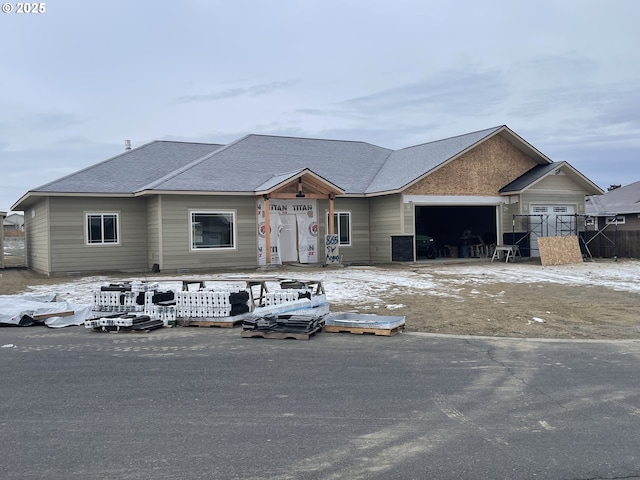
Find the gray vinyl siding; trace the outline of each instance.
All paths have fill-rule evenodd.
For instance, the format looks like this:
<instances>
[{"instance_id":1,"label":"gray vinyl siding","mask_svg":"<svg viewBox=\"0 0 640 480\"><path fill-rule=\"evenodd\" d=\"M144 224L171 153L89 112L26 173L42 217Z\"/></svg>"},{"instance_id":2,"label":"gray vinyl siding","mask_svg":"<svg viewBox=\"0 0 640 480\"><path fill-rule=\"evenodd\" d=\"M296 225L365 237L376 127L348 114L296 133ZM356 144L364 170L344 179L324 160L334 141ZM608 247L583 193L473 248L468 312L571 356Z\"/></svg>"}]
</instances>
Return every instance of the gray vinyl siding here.
<instances>
[{"instance_id":1,"label":"gray vinyl siding","mask_svg":"<svg viewBox=\"0 0 640 480\"><path fill-rule=\"evenodd\" d=\"M403 212L402 196L398 194L386 196L370 198L370 219L371 241L371 259L373 263L387 263L391 261L391 235L402 234Z\"/></svg>"},{"instance_id":2,"label":"gray vinyl siding","mask_svg":"<svg viewBox=\"0 0 640 480\"><path fill-rule=\"evenodd\" d=\"M617 224L619 225L611 224L606 227L605 231L609 234L610 232L619 231L640 231L640 213L633 213L631 214L619 214L618 217L624 217L624 224ZM597 218L597 227L599 230L604 228L606 224L606 219L611 216L603 216ZM587 229L591 231L595 230L595 226L591 226Z\"/></svg>"},{"instance_id":3,"label":"gray vinyl siding","mask_svg":"<svg viewBox=\"0 0 640 480\"><path fill-rule=\"evenodd\" d=\"M617 230L622 231L636 231L640 230L640 214L635 213L633 214L628 214L620 215L625 217L625 223L617 225ZM601 221L606 222L606 217ZM604 227L604 223L602 224Z\"/></svg>"},{"instance_id":4,"label":"gray vinyl siding","mask_svg":"<svg viewBox=\"0 0 640 480\"><path fill-rule=\"evenodd\" d=\"M369 210L369 200L365 198L336 198L334 204L334 211L346 212L350 212L351 228L351 246L340 246L339 252L342 257L342 264L368 264L371 262L370 251ZM318 206L319 216L318 220L320 234L318 238L318 244L319 252L318 259L320 263L324 263L325 252L324 238L328 231L327 216L329 208L328 201L319 201Z\"/></svg>"},{"instance_id":5,"label":"gray vinyl siding","mask_svg":"<svg viewBox=\"0 0 640 480\"><path fill-rule=\"evenodd\" d=\"M121 271L126 272L147 271L146 199L136 198L97 198L51 197L49 225L50 233L51 263L50 272L55 273L97 271ZM86 245L85 221L87 213L119 213L119 226L118 235L120 244L115 245Z\"/></svg>"},{"instance_id":6,"label":"gray vinyl siding","mask_svg":"<svg viewBox=\"0 0 640 480\"><path fill-rule=\"evenodd\" d=\"M257 266L257 217L256 198L252 196L180 196L164 195L162 199L162 269L166 271L207 269L218 268L232 268L253 267ZM212 250L190 251L190 210L215 210L234 211L236 224L236 248L232 250Z\"/></svg>"},{"instance_id":7,"label":"gray vinyl siding","mask_svg":"<svg viewBox=\"0 0 640 480\"><path fill-rule=\"evenodd\" d=\"M25 235L26 263L29 268L37 272L49 275L51 273L50 269L51 261L50 257L49 204L49 199L44 199L31 206L25 213Z\"/></svg>"}]
</instances>

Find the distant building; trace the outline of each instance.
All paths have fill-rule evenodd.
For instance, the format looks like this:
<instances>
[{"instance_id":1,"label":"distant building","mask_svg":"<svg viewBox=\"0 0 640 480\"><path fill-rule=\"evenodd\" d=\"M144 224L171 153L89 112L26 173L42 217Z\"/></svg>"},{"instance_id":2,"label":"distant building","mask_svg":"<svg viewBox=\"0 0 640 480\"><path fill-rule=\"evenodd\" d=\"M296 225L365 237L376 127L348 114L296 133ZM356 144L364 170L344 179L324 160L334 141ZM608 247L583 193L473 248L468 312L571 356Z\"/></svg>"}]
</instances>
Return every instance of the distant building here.
<instances>
[{"instance_id":1,"label":"distant building","mask_svg":"<svg viewBox=\"0 0 640 480\"><path fill-rule=\"evenodd\" d=\"M24 231L24 215L17 213L12 213L7 216L5 212L5 218L3 218L3 231Z\"/></svg>"},{"instance_id":2,"label":"distant building","mask_svg":"<svg viewBox=\"0 0 640 480\"><path fill-rule=\"evenodd\" d=\"M4 228L0 230L0 253L1 251L0 258L0 269L4 268ZM0 220L2 220L4 226L4 221L6 216L6 212L0 211Z\"/></svg>"}]
</instances>

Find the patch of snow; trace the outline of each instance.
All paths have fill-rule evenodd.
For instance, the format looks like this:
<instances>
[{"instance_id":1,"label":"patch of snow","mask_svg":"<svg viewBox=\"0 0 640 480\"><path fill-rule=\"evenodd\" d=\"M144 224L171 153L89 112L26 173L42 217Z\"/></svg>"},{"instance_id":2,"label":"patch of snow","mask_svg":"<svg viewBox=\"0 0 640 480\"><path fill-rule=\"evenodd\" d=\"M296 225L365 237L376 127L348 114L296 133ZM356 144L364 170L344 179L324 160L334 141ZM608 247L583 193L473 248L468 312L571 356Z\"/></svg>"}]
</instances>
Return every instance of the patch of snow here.
<instances>
[{"instance_id":1,"label":"patch of snow","mask_svg":"<svg viewBox=\"0 0 640 480\"><path fill-rule=\"evenodd\" d=\"M520 263L503 265L487 264L424 267L424 271L403 271L396 268L372 267L349 267L329 272L304 272L289 275L293 278L302 278L310 280L322 280L330 304L384 304L384 296L391 292L401 292L412 295L428 295L436 297L447 297L454 301L464 301L464 291L471 288L470 293L476 295L480 294L479 286L500 283L547 283L588 287L598 286L618 291L640 293L640 262L635 260L616 262L586 263L573 265L544 267L536 264ZM89 276L54 285L40 285L29 287L30 293L47 293L55 290L63 299L73 303L93 304L93 291L106 284L121 281L105 276ZM182 288L181 278L194 278L194 274L174 276L172 282L159 277L131 277L131 280L142 280L159 283L160 289L171 289L178 290ZM229 275L224 275L230 282L216 282L220 288L233 288L245 283L236 281ZM212 274L196 276L205 280L221 277ZM495 295L485 294L491 296L502 296L504 291ZM236 275L245 279L248 275Z\"/></svg>"}]
</instances>

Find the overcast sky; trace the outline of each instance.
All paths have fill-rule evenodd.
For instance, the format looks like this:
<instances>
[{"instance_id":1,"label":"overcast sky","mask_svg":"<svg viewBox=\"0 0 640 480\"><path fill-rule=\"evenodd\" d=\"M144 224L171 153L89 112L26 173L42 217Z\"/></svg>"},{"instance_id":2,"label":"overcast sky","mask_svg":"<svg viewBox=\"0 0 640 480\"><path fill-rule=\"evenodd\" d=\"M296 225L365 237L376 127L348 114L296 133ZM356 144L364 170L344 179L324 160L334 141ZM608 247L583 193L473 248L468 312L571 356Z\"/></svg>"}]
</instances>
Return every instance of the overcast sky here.
<instances>
[{"instance_id":1,"label":"overcast sky","mask_svg":"<svg viewBox=\"0 0 640 480\"><path fill-rule=\"evenodd\" d=\"M125 139L130 139L135 147L156 139L225 143L250 133L358 140L389 148L400 148L505 124L554 161L567 161L605 190L611 184L627 185L640 179L640 0L438 0L187 0L170 2L117 0L93 1L55 0L44 2L44 13L17 14L18 2L10 2L13 12L0 14L0 210L7 211L28 190L123 152Z\"/></svg>"}]
</instances>

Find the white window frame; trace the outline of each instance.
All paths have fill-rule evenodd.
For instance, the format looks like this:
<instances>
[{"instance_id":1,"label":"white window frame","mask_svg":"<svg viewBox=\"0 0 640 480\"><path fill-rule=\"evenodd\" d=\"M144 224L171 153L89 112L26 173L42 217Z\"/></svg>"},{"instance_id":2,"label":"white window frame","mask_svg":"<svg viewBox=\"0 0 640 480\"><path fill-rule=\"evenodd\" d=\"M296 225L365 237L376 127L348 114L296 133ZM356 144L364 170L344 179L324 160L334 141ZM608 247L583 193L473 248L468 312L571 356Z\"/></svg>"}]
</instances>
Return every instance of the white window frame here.
<instances>
[{"instance_id":1,"label":"white window frame","mask_svg":"<svg viewBox=\"0 0 640 480\"><path fill-rule=\"evenodd\" d=\"M84 216L85 220L85 246L119 246L121 243L120 212L85 212ZM104 221L106 216L115 217L115 241L105 241L104 228L105 224ZM94 217L101 217L101 226L100 241L92 241L90 233L90 219Z\"/></svg>"},{"instance_id":2,"label":"white window frame","mask_svg":"<svg viewBox=\"0 0 640 480\"><path fill-rule=\"evenodd\" d=\"M237 250L237 214L235 210L220 210L198 209L189 210L189 245L190 251L195 252L227 251L232 250ZM193 224L194 215L222 215L231 217L231 229L232 241L230 246L209 246L199 247L195 245L194 232L194 222Z\"/></svg>"},{"instance_id":3,"label":"white window frame","mask_svg":"<svg viewBox=\"0 0 640 480\"><path fill-rule=\"evenodd\" d=\"M619 215L615 216L612 216L606 217L606 225L621 225L625 224L626 219L624 215Z\"/></svg>"},{"instance_id":4,"label":"white window frame","mask_svg":"<svg viewBox=\"0 0 640 480\"><path fill-rule=\"evenodd\" d=\"M348 219L348 242L344 244L340 238L340 223L338 220L338 231L334 231L334 234L337 234L339 238L339 247L345 247L352 246L352 216L351 211L339 211L337 210L333 212L334 216L347 215ZM326 231L329 235L329 213L327 210L326 215Z\"/></svg>"}]
</instances>

